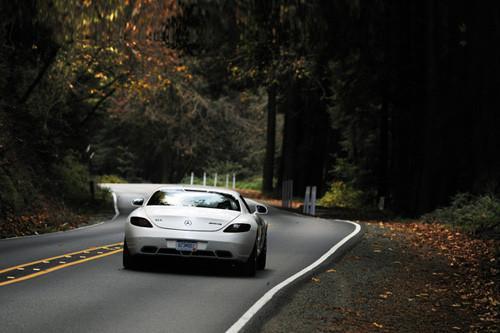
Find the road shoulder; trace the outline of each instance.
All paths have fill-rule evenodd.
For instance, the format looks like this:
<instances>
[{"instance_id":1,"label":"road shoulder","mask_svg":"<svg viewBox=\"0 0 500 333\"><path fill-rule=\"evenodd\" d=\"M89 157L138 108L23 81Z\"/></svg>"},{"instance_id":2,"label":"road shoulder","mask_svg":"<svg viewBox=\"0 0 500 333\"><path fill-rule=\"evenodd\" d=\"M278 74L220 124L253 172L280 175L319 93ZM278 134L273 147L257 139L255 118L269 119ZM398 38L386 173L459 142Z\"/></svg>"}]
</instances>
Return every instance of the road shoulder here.
<instances>
[{"instance_id":1,"label":"road shoulder","mask_svg":"<svg viewBox=\"0 0 500 333\"><path fill-rule=\"evenodd\" d=\"M461 331L482 332L494 332L498 324L494 308L499 305L495 295L476 301L472 294L477 288L470 286L467 290L467 283L478 283L478 288L484 288L485 284L493 283L486 276L475 282L461 270L458 264L450 265L450 257L436 251L433 247L420 243L417 247L412 241L413 235L405 235L399 230L386 225L374 223L365 225L366 229L362 240L346 255L337 262L332 262L319 273L311 277L297 288L296 292L283 297L268 314L268 320L263 320L256 331L268 333L287 332L363 332L367 331L394 332L457 332ZM461 285L463 290L454 290ZM495 287L489 292L494 293Z\"/></svg>"},{"instance_id":2,"label":"road shoulder","mask_svg":"<svg viewBox=\"0 0 500 333\"><path fill-rule=\"evenodd\" d=\"M311 264L288 278L270 290L259 299L227 332L259 332L264 322L268 321L275 312L275 310L281 307L289 301L288 296L295 290L300 287L318 272L322 271L326 267L349 251L362 237L363 233L363 227L359 224L354 222L342 220L330 220L323 219L324 223L340 223L352 225L353 230L338 242L334 244L330 249L319 258Z\"/></svg>"}]
</instances>

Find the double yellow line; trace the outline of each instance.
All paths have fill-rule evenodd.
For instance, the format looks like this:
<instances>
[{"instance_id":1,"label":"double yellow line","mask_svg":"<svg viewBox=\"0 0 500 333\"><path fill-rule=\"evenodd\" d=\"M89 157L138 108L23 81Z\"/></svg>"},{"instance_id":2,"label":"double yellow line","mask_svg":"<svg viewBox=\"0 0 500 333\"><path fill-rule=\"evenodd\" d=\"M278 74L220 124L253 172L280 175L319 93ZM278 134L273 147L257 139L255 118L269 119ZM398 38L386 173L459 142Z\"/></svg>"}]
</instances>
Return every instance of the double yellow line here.
<instances>
[{"instance_id":1,"label":"double yellow line","mask_svg":"<svg viewBox=\"0 0 500 333\"><path fill-rule=\"evenodd\" d=\"M49 258L42 259L35 261L7 268L0 270L0 286L3 286L23 281L55 271L64 268L80 264L89 261L112 255L121 252L123 243L121 242L102 246L98 246ZM77 255L80 255L78 260L72 261L67 263L63 261L61 261L55 266L43 269L44 268L33 267L34 273L30 273L25 269L31 266L37 266L41 264L51 264L53 261L65 258L66 259L73 258ZM26 272L28 274L17 277L7 274L18 271ZM91 251L96 251L96 255L87 256Z\"/></svg>"}]
</instances>

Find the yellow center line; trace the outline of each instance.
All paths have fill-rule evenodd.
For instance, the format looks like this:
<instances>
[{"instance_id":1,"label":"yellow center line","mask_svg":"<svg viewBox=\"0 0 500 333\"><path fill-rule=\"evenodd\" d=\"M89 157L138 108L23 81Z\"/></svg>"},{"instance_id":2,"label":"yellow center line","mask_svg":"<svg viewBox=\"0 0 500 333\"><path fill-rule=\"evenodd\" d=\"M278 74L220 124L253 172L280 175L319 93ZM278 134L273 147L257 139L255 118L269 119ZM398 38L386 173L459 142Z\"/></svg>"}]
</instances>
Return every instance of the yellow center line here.
<instances>
[{"instance_id":1,"label":"yellow center line","mask_svg":"<svg viewBox=\"0 0 500 333\"><path fill-rule=\"evenodd\" d=\"M8 277L11 280L0 282L0 286L4 286L10 284L15 283L33 278L42 275L58 270L63 268L73 266L85 262L93 260L118 253L122 251L122 249L118 249L120 250L115 250L111 252L104 253L100 255L95 256L88 258L82 259L72 262L46 269L46 270L24 276L18 278Z\"/></svg>"},{"instance_id":2,"label":"yellow center line","mask_svg":"<svg viewBox=\"0 0 500 333\"><path fill-rule=\"evenodd\" d=\"M0 274L3 273L20 268L25 268L23 267L29 266L40 263L47 263L51 260L59 259L64 257L65 258L69 258L73 255L76 255L84 252L85 251L91 251L99 249L107 248L105 247L120 246L124 243L120 242L118 243L111 244L109 245L97 246L82 250L57 256L48 258L46 258L31 262L11 267L0 270Z\"/></svg>"}]
</instances>

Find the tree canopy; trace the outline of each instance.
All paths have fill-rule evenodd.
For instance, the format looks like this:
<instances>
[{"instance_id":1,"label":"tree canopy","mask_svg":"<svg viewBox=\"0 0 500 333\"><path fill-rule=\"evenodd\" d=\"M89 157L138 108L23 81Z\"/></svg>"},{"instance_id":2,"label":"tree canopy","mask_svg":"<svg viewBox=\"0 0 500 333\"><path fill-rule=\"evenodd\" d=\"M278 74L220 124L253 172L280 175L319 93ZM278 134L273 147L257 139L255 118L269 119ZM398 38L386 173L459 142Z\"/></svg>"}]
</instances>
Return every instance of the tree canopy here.
<instances>
[{"instance_id":1,"label":"tree canopy","mask_svg":"<svg viewBox=\"0 0 500 333\"><path fill-rule=\"evenodd\" d=\"M408 2L392 1L251 0L225 1L187 0L94 0L76 1L41 0L1 3L0 13L0 175L2 212L16 211L30 205L34 194L42 197L58 195L51 184L63 181L60 173L78 163L92 175L113 174L134 181L179 182L191 171L237 172L242 178L263 175L264 191L278 193L282 182L293 178L295 195L302 195L307 185L317 185L322 194L338 181L356 192L364 205L376 205L382 197L388 208L409 215L424 213L446 203L458 192L498 194L500 174L497 97L499 71L498 24L499 5L492 0L476 5L464 0Z\"/></svg>"}]
</instances>

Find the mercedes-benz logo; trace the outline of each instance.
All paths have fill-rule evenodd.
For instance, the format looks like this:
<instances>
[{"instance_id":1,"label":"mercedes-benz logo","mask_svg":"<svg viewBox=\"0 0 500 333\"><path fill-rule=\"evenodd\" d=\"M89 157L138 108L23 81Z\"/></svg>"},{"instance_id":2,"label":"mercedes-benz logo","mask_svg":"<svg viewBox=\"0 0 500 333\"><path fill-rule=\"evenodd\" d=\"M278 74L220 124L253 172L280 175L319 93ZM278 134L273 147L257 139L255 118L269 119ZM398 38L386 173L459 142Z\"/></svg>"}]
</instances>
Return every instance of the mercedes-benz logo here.
<instances>
[{"instance_id":1,"label":"mercedes-benz logo","mask_svg":"<svg viewBox=\"0 0 500 333\"><path fill-rule=\"evenodd\" d=\"M189 226L193 225L192 224L192 221L188 219L184 221L184 225Z\"/></svg>"}]
</instances>

